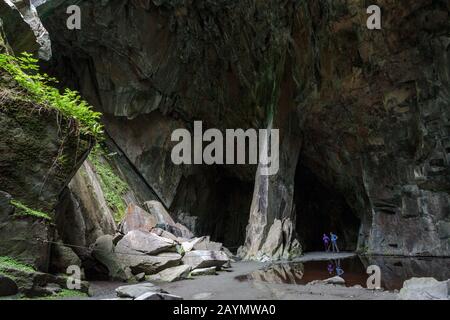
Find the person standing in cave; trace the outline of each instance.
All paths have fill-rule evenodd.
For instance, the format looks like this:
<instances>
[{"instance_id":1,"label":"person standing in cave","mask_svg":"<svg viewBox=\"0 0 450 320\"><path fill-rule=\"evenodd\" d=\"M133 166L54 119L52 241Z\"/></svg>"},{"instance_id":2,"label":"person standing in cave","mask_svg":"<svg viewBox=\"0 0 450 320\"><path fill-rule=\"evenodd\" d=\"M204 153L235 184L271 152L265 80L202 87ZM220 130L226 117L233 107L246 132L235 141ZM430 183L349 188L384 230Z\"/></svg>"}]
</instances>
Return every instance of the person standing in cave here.
<instances>
[{"instance_id":1,"label":"person standing in cave","mask_svg":"<svg viewBox=\"0 0 450 320\"><path fill-rule=\"evenodd\" d=\"M331 232L330 231L330 235L332 250L332 252L339 252L339 250L337 244L337 239L338 239L337 235Z\"/></svg>"},{"instance_id":2,"label":"person standing in cave","mask_svg":"<svg viewBox=\"0 0 450 320\"><path fill-rule=\"evenodd\" d=\"M326 252L329 252L330 248L330 238L325 234L323 234L323 239L324 247Z\"/></svg>"}]
</instances>

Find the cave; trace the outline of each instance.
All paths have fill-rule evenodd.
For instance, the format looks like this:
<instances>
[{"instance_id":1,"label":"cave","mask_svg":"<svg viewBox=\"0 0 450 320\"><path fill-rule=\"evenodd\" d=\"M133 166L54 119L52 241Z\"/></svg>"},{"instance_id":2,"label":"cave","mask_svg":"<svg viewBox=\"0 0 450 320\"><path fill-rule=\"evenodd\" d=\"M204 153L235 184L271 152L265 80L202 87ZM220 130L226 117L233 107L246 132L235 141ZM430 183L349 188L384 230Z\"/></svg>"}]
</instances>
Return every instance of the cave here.
<instances>
[{"instance_id":1,"label":"cave","mask_svg":"<svg viewBox=\"0 0 450 320\"><path fill-rule=\"evenodd\" d=\"M324 247L322 237L324 233L329 235L331 231L338 236L338 248L342 251L355 251L357 246L358 237L360 225L360 221L347 202L342 194L330 185L326 184L309 168L299 161L296 170L295 179L294 202L296 213L296 229L299 240L305 252L318 251L323 251Z\"/></svg>"},{"instance_id":2,"label":"cave","mask_svg":"<svg viewBox=\"0 0 450 320\"><path fill-rule=\"evenodd\" d=\"M200 166L198 170L190 175L183 177L180 182L175 200L170 209L178 221L189 227L196 235L208 235L212 241L220 242L232 252L236 252L239 247L244 244L254 185L252 181L238 175L230 173L234 171L227 170L218 166Z\"/></svg>"}]
</instances>

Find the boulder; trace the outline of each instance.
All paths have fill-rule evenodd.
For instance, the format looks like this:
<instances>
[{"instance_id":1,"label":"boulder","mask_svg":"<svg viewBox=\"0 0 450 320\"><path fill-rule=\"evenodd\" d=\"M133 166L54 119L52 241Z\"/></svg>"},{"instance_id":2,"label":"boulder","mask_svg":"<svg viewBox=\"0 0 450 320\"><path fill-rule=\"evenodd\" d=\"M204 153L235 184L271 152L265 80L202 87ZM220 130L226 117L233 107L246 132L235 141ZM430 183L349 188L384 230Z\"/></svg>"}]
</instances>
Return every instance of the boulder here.
<instances>
[{"instance_id":1,"label":"boulder","mask_svg":"<svg viewBox=\"0 0 450 320\"><path fill-rule=\"evenodd\" d=\"M150 231L157 225L158 221L156 217L134 204L129 204L127 208L126 214L119 226L119 230L124 234L126 234L131 231L135 230L139 230Z\"/></svg>"},{"instance_id":2,"label":"boulder","mask_svg":"<svg viewBox=\"0 0 450 320\"><path fill-rule=\"evenodd\" d=\"M169 225L175 227L176 225L175 221L174 221L161 202L157 201L146 201L145 205L149 213L153 215L157 220L158 225L159 224L164 224Z\"/></svg>"},{"instance_id":3,"label":"boulder","mask_svg":"<svg viewBox=\"0 0 450 320\"><path fill-rule=\"evenodd\" d=\"M151 283L147 282L146 283L142 283L133 285L128 285L119 287L115 290L118 297L123 298L132 298L134 299L146 293L150 292L155 293L155 292L162 293L166 293L161 288Z\"/></svg>"},{"instance_id":4,"label":"boulder","mask_svg":"<svg viewBox=\"0 0 450 320\"><path fill-rule=\"evenodd\" d=\"M56 221L58 232L64 242L76 246L74 250L83 260L85 256L89 254L84 248L92 245L100 236L107 235L114 235L117 227L114 218L114 211L110 208L106 199L107 197L102 188L102 181L97 172L98 168L89 160L85 160L80 168L70 182L67 188L65 188L61 195L60 201L56 209Z\"/></svg>"},{"instance_id":5,"label":"boulder","mask_svg":"<svg viewBox=\"0 0 450 320\"><path fill-rule=\"evenodd\" d=\"M153 233L161 237L173 240L173 241L178 243L180 238L177 237L171 233L167 231L160 228L154 228L150 231Z\"/></svg>"},{"instance_id":6,"label":"boulder","mask_svg":"<svg viewBox=\"0 0 450 320\"><path fill-rule=\"evenodd\" d=\"M56 242L58 243L52 245L51 251L50 264L50 271L56 273L66 273L68 267L74 265L81 266L81 260L74 252L71 248L66 246L60 241Z\"/></svg>"},{"instance_id":7,"label":"boulder","mask_svg":"<svg viewBox=\"0 0 450 320\"><path fill-rule=\"evenodd\" d=\"M193 249L196 250L207 250L218 251L222 250L223 246L222 243L216 242L211 241L209 236L204 236L206 237L202 237L201 240L198 241L194 244Z\"/></svg>"},{"instance_id":8,"label":"boulder","mask_svg":"<svg viewBox=\"0 0 450 320\"><path fill-rule=\"evenodd\" d=\"M345 281L342 277L338 276L334 276L336 277L333 277L323 280L324 283L329 284L341 285L345 285Z\"/></svg>"},{"instance_id":9,"label":"boulder","mask_svg":"<svg viewBox=\"0 0 450 320\"><path fill-rule=\"evenodd\" d=\"M399 299L404 300L448 300L449 293L448 286L448 281L439 281L433 278L429 277L422 278L412 278L404 282L403 287L398 295Z\"/></svg>"},{"instance_id":10,"label":"boulder","mask_svg":"<svg viewBox=\"0 0 450 320\"><path fill-rule=\"evenodd\" d=\"M152 281L168 282L172 282L180 280L188 277L191 270L191 267L188 265L178 265L180 266L173 267L163 270L156 274L151 276L147 277L147 280Z\"/></svg>"},{"instance_id":11,"label":"boulder","mask_svg":"<svg viewBox=\"0 0 450 320\"><path fill-rule=\"evenodd\" d=\"M155 256L147 255L137 251L132 250L128 250L125 252L121 252L117 255L123 267L129 267L133 274L138 274L143 272L147 275L151 275L159 272L164 269L179 265L181 261L182 256L177 253L162 253Z\"/></svg>"},{"instance_id":12,"label":"boulder","mask_svg":"<svg viewBox=\"0 0 450 320\"><path fill-rule=\"evenodd\" d=\"M161 237L153 233L140 230L134 230L127 233L118 243L116 247L117 252L126 252L130 250L137 251L145 254L152 255L157 254L162 252L173 251L176 249L176 244L173 240Z\"/></svg>"},{"instance_id":13,"label":"boulder","mask_svg":"<svg viewBox=\"0 0 450 320\"><path fill-rule=\"evenodd\" d=\"M108 269L110 279L121 280L127 280L128 278L120 261L121 261L117 255L113 243L113 236L109 235L105 235L98 238L94 245L92 255L95 259L101 263Z\"/></svg>"},{"instance_id":14,"label":"boulder","mask_svg":"<svg viewBox=\"0 0 450 320\"><path fill-rule=\"evenodd\" d=\"M194 269L211 267L215 266L216 267L220 267L227 263L229 259L225 253L221 251L199 250L191 251L186 253L182 260L183 264L190 265Z\"/></svg>"},{"instance_id":15,"label":"boulder","mask_svg":"<svg viewBox=\"0 0 450 320\"><path fill-rule=\"evenodd\" d=\"M135 280L139 282L141 282L145 280L145 273L140 273L136 275L135 276Z\"/></svg>"},{"instance_id":16,"label":"boulder","mask_svg":"<svg viewBox=\"0 0 450 320\"><path fill-rule=\"evenodd\" d=\"M199 242L203 241L203 238L205 237L198 237L200 238L196 238L189 241L183 241L182 244L181 244L184 251L184 252L188 252L193 250L195 245Z\"/></svg>"},{"instance_id":17,"label":"boulder","mask_svg":"<svg viewBox=\"0 0 450 320\"><path fill-rule=\"evenodd\" d=\"M32 269L30 266L11 265L9 266L0 268L0 273L4 273L8 274L8 277L12 278L17 285L19 292L29 298L47 296L53 294L55 290L58 291L57 285L62 288L67 286L67 276L60 276L39 272ZM85 281L81 281L81 287L80 291L89 294L89 283Z\"/></svg>"},{"instance_id":18,"label":"boulder","mask_svg":"<svg viewBox=\"0 0 450 320\"><path fill-rule=\"evenodd\" d=\"M212 275L216 275L217 273L217 268L215 267L210 267L208 268L201 268L193 270L190 274L190 276L197 276Z\"/></svg>"},{"instance_id":19,"label":"boulder","mask_svg":"<svg viewBox=\"0 0 450 320\"><path fill-rule=\"evenodd\" d=\"M9 277L0 274L0 297L9 296L11 296L17 294L19 290L17 285L14 280L13 280Z\"/></svg>"},{"instance_id":20,"label":"boulder","mask_svg":"<svg viewBox=\"0 0 450 320\"><path fill-rule=\"evenodd\" d=\"M47 292L48 295L54 295L62 291L62 289L60 285L55 283L49 283L42 289Z\"/></svg>"},{"instance_id":21,"label":"boulder","mask_svg":"<svg viewBox=\"0 0 450 320\"><path fill-rule=\"evenodd\" d=\"M14 216L9 216L9 220L0 221L0 256L6 256L14 258L26 264L32 265L39 270L44 272L48 271L50 252L50 246L49 242L51 239L50 235L52 227L48 221L31 216Z\"/></svg>"},{"instance_id":22,"label":"boulder","mask_svg":"<svg viewBox=\"0 0 450 320\"><path fill-rule=\"evenodd\" d=\"M183 298L178 296L164 293L150 292L146 292L148 293L145 293L133 300L183 300Z\"/></svg>"}]
</instances>

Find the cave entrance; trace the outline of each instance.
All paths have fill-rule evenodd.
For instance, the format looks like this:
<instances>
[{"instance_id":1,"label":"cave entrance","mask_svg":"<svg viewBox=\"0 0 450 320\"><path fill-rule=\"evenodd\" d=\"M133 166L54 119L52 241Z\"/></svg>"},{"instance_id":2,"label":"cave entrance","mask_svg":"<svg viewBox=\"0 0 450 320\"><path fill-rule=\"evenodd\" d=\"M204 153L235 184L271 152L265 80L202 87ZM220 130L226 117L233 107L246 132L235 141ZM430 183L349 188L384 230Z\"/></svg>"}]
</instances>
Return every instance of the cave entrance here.
<instances>
[{"instance_id":1,"label":"cave entrance","mask_svg":"<svg viewBox=\"0 0 450 320\"><path fill-rule=\"evenodd\" d=\"M248 176L238 176L218 166L206 166L201 168L197 168L198 171L190 175L183 177L179 185L177 195L170 209L177 221L185 225L198 236L209 236L212 241L220 242L234 253L239 247L244 244L249 216L254 187L254 183L251 178L254 173L249 171Z\"/></svg>"},{"instance_id":2,"label":"cave entrance","mask_svg":"<svg viewBox=\"0 0 450 320\"><path fill-rule=\"evenodd\" d=\"M296 231L304 251L323 251L324 247L322 237L324 233L328 234L332 232L338 235L338 246L341 251L355 251L356 249L360 225L360 221L341 194L332 187L325 184L308 168L299 161L296 171L294 200L296 213Z\"/></svg>"}]
</instances>

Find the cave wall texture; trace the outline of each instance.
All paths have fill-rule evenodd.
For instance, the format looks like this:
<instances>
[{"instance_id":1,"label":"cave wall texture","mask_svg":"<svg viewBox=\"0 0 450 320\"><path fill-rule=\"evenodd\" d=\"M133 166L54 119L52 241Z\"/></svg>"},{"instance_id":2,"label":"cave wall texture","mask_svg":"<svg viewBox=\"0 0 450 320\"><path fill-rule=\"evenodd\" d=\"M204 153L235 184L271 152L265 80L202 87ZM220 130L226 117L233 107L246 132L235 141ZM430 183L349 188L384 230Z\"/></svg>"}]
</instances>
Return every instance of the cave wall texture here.
<instances>
[{"instance_id":1,"label":"cave wall texture","mask_svg":"<svg viewBox=\"0 0 450 320\"><path fill-rule=\"evenodd\" d=\"M294 183L299 161L325 185L342 197L361 224L357 234L357 249L373 254L449 256L450 252L450 2L443 0L375 0L382 9L382 30L367 30L366 25L368 1L359 0L292 1L288 0L211 0L207 1L171 0L88 0L79 2L82 12L82 29L75 31L67 30L65 21L68 1L46 1L37 9L52 40L53 58L46 67L65 82L79 89L87 100L103 113L107 133L145 183L175 216L197 216L202 230L213 232L203 221L231 212L231 217L240 217L237 226L217 227L217 238L233 238L230 232L247 224L245 241L239 252L243 257L254 259L290 257L301 250L295 234L311 222L301 220L302 202L294 202L296 189L309 186ZM265 128L270 125L280 129L280 172L273 177L260 176L257 168L242 166L217 168L172 165L170 134L174 128L191 128L193 120L202 120L207 128ZM226 182L246 200L238 200L228 191L216 186Z\"/></svg>"}]
</instances>

